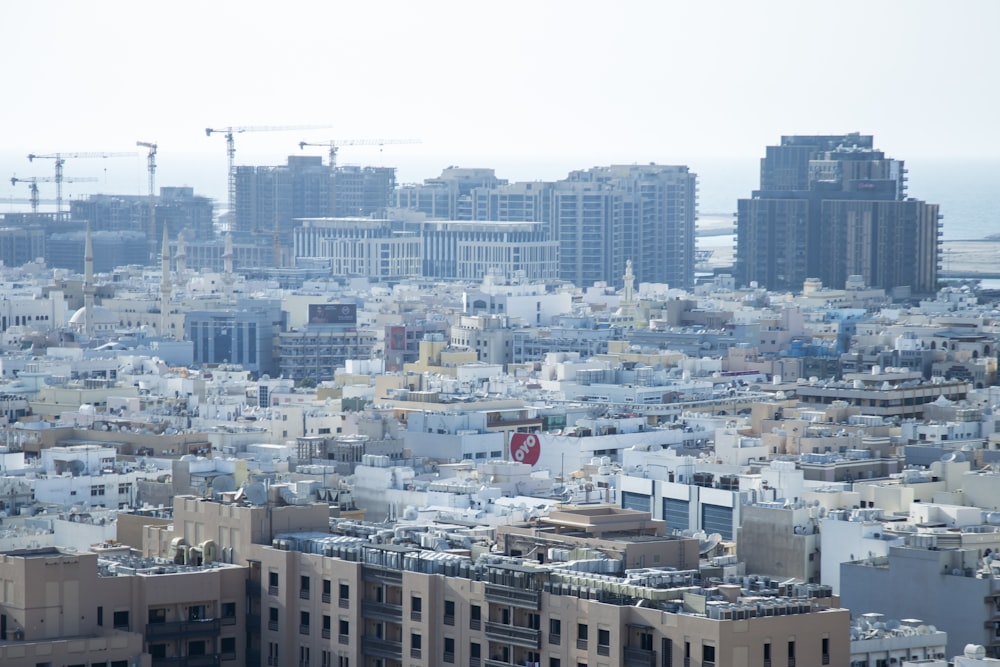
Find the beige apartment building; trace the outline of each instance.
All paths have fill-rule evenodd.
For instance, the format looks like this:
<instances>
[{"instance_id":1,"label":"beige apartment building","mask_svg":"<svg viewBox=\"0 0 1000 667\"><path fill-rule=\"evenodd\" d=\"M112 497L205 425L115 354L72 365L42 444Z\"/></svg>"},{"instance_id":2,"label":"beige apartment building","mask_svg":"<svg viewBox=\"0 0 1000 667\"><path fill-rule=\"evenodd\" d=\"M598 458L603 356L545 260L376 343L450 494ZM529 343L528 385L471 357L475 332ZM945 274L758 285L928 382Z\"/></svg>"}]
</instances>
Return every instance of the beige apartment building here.
<instances>
[{"instance_id":1,"label":"beige apartment building","mask_svg":"<svg viewBox=\"0 0 1000 667\"><path fill-rule=\"evenodd\" d=\"M175 565L129 555L129 549L119 546L84 553L54 548L14 551L0 554L0 581L3 593L0 604L0 663L6 667L153 667L157 665L180 667L218 667L224 659L241 665L245 643L245 595L246 567L219 563L204 565Z\"/></svg>"},{"instance_id":2,"label":"beige apartment building","mask_svg":"<svg viewBox=\"0 0 1000 667\"><path fill-rule=\"evenodd\" d=\"M142 556L115 553L31 552L0 554L4 596L0 606L10 632L23 631L10 645L0 640L0 651L40 649L55 656L73 641L125 641L114 657L88 650L78 659L51 658L49 665L108 665L114 660L128 660L128 667L276 666L309 667L612 667L741 667L784 667L848 663L850 612L830 606L831 598L797 598L702 577L688 540L667 537L648 513L612 507L561 508L548 522L504 532L505 545L489 540L462 541L479 528L375 524L336 519L331 522L326 504L280 505L273 494L251 506L231 495L226 502L177 496L172 525L132 518L124 526L127 536L141 535ZM32 657L0 664L37 666L37 650ZM532 531L538 532L537 545L525 552Z\"/></svg>"}]
</instances>

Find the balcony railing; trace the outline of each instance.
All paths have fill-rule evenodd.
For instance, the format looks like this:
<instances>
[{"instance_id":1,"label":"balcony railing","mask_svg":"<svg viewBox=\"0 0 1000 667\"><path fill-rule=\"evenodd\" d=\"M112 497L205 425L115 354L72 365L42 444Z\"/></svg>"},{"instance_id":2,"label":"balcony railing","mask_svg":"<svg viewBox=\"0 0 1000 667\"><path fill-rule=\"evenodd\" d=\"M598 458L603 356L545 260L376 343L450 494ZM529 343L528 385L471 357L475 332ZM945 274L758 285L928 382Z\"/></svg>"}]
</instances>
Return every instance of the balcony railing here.
<instances>
[{"instance_id":1,"label":"balcony railing","mask_svg":"<svg viewBox=\"0 0 1000 667\"><path fill-rule=\"evenodd\" d=\"M526 609L539 610L540 606L541 595L539 591L524 590L489 584L485 585L485 596L487 601L499 604L503 604Z\"/></svg>"},{"instance_id":2,"label":"balcony railing","mask_svg":"<svg viewBox=\"0 0 1000 667\"><path fill-rule=\"evenodd\" d=\"M376 565L369 565L367 564L363 566L363 579L366 581L379 583L396 586L402 586L402 572L398 570L383 567Z\"/></svg>"},{"instance_id":3,"label":"balcony railing","mask_svg":"<svg viewBox=\"0 0 1000 667\"><path fill-rule=\"evenodd\" d=\"M482 624L481 619L470 619L469 629L474 630L481 630Z\"/></svg>"},{"instance_id":4,"label":"balcony railing","mask_svg":"<svg viewBox=\"0 0 1000 667\"><path fill-rule=\"evenodd\" d=\"M541 649L541 631L533 629L513 626L487 621L485 625L485 633L488 640L511 644L535 650Z\"/></svg>"},{"instance_id":5,"label":"balcony railing","mask_svg":"<svg viewBox=\"0 0 1000 667\"><path fill-rule=\"evenodd\" d=\"M561 634L555 634L550 632L549 634L548 643L552 645L561 645Z\"/></svg>"},{"instance_id":6,"label":"balcony railing","mask_svg":"<svg viewBox=\"0 0 1000 667\"><path fill-rule=\"evenodd\" d=\"M403 609L402 605L370 601L367 600L362 602L362 614L367 619L378 620L395 623L402 623Z\"/></svg>"},{"instance_id":7,"label":"balcony railing","mask_svg":"<svg viewBox=\"0 0 1000 667\"><path fill-rule=\"evenodd\" d=\"M306 600L310 599L310 593L309 589L300 589L299 592L299 598L302 599Z\"/></svg>"},{"instance_id":8,"label":"balcony railing","mask_svg":"<svg viewBox=\"0 0 1000 667\"><path fill-rule=\"evenodd\" d=\"M482 667L482 661L480 657L470 657L469 667Z\"/></svg>"},{"instance_id":9,"label":"balcony railing","mask_svg":"<svg viewBox=\"0 0 1000 667\"><path fill-rule=\"evenodd\" d=\"M321 601L326 604L329 604L331 601L331 594L327 592L321 594Z\"/></svg>"},{"instance_id":10,"label":"balcony railing","mask_svg":"<svg viewBox=\"0 0 1000 667\"><path fill-rule=\"evenodd\" d=\"M215 635L219 633L221 624L220 619L210 619L201 621L184 621L160 623L150 623L146 625L145 635L147 641L205 635Z\"/></svg>"},{"instance_id":11,"label":"balcony railing","mask_svg":"<svg viewBox=\"0 0 1000 667\"><path fill-rule=\"evenodd\" d=\"M588 639L577 639L576 646L578 650L587 650L588 646Z\"/></svg>"},{"instance_id":12,"label":"balcony railing","mask_svg":"<svg viewBox=\"0 0 1000 667\"><path fill-rule=\"evenodd\" d=\"M624 667L655 667L656 663L656 655L654 651L639 648L625 647L624 652Z\"/></svg>"},{"instance_id":13,"label":"balcony railing","mask_svg":"<svg viewBox=\"0 0 1000 667\"><path fill-rule=\"evenodd\" d=\"M205 654L207 655L187 656L175 656L152 659L152 667L220 667L221 662L221 658L220 654Z\"/></svg>"},{"instance_id":14,"label":"balcony railing","mask_svg":"<svg viewBox=\"0 0 1000 667\"><path fill-rule=\"evenodd\" d=\"M344 609L349 609L350 605L349 598L338 598L338 607Z\"/></svg>"},{"instance_id":15,"label":"balcony railing","mask_svg":"<svg viewBox=\"0 0 1000 667\"><path fill-rule=\"evenodd\" d=\"M367 657L371 657L389 659L400 661L402 660L402 642L370 637L362 637L362 653Z\"/></svg>"},{"instance_id":16,"label":"balcony railing","mask_svg":"<svg viewBox=\"0 0 1000 667\"><path fill-rule=\"evenodd\" d=\"M339 634L338 637L338 643L341 645L348 645L349 643L349 635L345 634Z\"/></svg>"},{"instance_id":17,"label":"balcony railing","mask_svg":"<svg viewBox=\"0 0 1000 667\"><path fill-rule=\"evenodd\" d=\"M322 628L321 633L322 638L325 639L330 639L331 637L331 629L329 628Z\"/></svg>"},{"instance_id":18,"label":"balcony railing","mask_svg":"<svg viewBox=\"0 0 1000 667\"><path fill-rule=\"evenodd\" d=\"M610 646L606 645L598 644L597 651L598 655L603 656L610 656Z\"/></svg>"},{"instance_id":19,"label":"balcony railing","mask_svg":"<svg viewBox=\"0 0 1000 667\"><path fill-rule=\"evenodd\" d=\"M267 626L269 631L277 631L279 628L279 622L274 620L269 620Z\"/></svg>"}]
</instances>

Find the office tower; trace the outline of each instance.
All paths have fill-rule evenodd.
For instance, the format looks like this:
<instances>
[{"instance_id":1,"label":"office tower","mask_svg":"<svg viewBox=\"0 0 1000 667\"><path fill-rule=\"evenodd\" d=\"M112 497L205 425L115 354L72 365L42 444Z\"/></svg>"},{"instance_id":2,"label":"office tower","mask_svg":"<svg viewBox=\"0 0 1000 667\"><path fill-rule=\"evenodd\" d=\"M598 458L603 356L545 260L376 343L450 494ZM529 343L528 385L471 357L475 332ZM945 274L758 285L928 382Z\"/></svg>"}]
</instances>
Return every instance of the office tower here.
<instances>
[{"instance_id":1,"label":"office tower","mask_svg":"<svg viewBox=\"0 0 1000 667\"><path fill-rule=\"evenodd\" d=\"M843 288L849 276L860 275L865 284L891 291L898 296L936 290L939 252L937 206L906 197L904 162L886 157L883 152L874 148L872 135L853 135L783 136L779 146L769 146L761 163L760 188L748 199L738 200L736 276L741 286L754 282L773 290L801 290L805 279L813 276L832 288Z\"/></svg>"}]
</instances>

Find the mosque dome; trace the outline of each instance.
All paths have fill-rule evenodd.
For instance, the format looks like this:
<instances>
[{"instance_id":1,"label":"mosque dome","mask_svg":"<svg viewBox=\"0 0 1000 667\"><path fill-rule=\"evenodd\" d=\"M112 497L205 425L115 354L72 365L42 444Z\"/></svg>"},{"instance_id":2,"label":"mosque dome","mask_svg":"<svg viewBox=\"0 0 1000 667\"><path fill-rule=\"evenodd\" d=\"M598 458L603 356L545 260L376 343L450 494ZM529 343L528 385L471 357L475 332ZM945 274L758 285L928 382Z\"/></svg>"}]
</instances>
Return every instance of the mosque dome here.
<instances>
[{"instance_id":1,"label":"mosque dome","mask_svg":"<svg viewBox=\"0 0 1000 667\"><path fill-rule=\"evenodd\" d=\"M110 332L115 330L118 325L118 318L112 311L105 307L95 305L92 309L92 314L91 331L95 333L102 332ZM70 319L69 323L71 327L81 331L84 329L86 321L86 308L84 307L77 310Z\"/></svg>"}]
</instances>

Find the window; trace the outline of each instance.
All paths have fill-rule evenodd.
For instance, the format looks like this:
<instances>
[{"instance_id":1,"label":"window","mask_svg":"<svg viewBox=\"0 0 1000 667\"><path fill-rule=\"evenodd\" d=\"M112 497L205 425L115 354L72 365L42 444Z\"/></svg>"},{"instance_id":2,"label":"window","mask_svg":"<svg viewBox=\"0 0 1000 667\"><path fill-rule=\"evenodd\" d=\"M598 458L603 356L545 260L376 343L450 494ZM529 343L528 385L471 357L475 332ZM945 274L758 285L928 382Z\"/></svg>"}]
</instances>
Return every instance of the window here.
<instances>
[{"instance_id":1,"label":"window","mask_svg":"<svg viewBox=\"0 0 1000 667\"><path fill-rule=\"evenodd\" d=\"M610 631L607 629L598 629L598 654L604 656L610 656Z\"/></svg>"},{"instance_id":2,"label":"window","mask_svg":"<svg viewBox=\"0 0 1000 667\"><path fill-rule=\"evenodd\" d=\"M589 630L589 625L582 623L578 623L577 640L577 648L583 650L587 649Z\"/></svg>"},{"instance_id":3,"label":"window","mask_svg":"<svg viewBox=\"0 0 1000 667\"><path fill-rule=\"evenodd\" d=\"M549 644L558 645L561 643L561 620L557 618L549 618Z\"/></svg>"},{"instance_id":4,"label":"window","mask_svg":"<svg viewBox=\"0 0 1000 667\"><path fill-rule=\"evenodd\" d=\"M299 646L299 667L310 667L310 646Z\"/></svg>"},{"instance_id":5,"label":"window","mask_svg":"<svg viewBox=\"0 0 1000 667\"><path fill-rule=\"evenodd\" d=\"M342 608L349 608L349 585L345 584L339 584L339 606Z\"/></svg>"},{"instance_id":6,"label":"window","mask_svg":"<svg viewBox=\"0 0 1000 667\"><path fill-rule=\"evenodd\" d=\"M279 580L279 576L277 571L271 571L268 575L268 593L272 595L276 595L278 591Z\"/></svg>"},{"instance_id":7,"label":"window","mask_svg":"<svg viewBox=\"0 0 1000 667\"><path fill-rule=\"evenodd\" d=\"M322 601L325 603L330 603L331 598L332 585L330 579L323 579L322 586Z\"/></svg>"},{"instance_id":8,"label":"window","mask_svg":"<svg viewBox=\"0 0 1000 667\"><path fill-rule=\"evenodd\" d=\"M550 656L549 663L549 667L561 667L561 662L559 658L551 657Z\"/></svg>"},{"instance_id":9,"label":"window","mask_svg":"<svg viewBox=\"0 0 1000 667\"><path fill-rule=\"evenodd\" d=\"M306 611L300 611L300 626L299 630L300 634L307 635L309 634L310 618L310 612Z\"/></svg>"},{"instance_id":10,"label":"window","mask_svg":"<svg viewBox=\"0 0 1000 667\"><path fill-rule=\"evenodd\" d=\"M113 615L113 627L116 629L129 629L129 613L128 609L123 611L115 611Z\"/></svg>"},{"instance_id":11,"label":"window","mask_svg":"<svg viewBox=\"0 0 1000 667\"><path fill-rule=\"evenodd\" d=\"M470 642L470 658L473 660L478 660L481 656L481 645L476 642Z\"/></svg>"},{"instance_id":12,"label":"window","mask_svg":"<svg viewBox=\"0 0 1000 667\"><path fill-rule=\"evenodd\" d=\"M194 605L189 607L188 608L188 621L197 621L207 619L207 610L205 605Z\"/></svg>"},{"instance_id":13,"label":"window","mask_svg":"<svg viewBox=\"0 0 1000 667\"><path fill-rule=\"evenodd\" d=\"M349 635L349 621L341 619L339 622L339 634L342 639L346 640ZM340 643L347 643L344 641Z\"/></svg>"},{"instance_id":14,"label":"window","mask_svg":"<svg viewBox=\"0 0 1000 667\"><path fill-rule=\"evenodd\" d=\"M771 644L766 642L763 646L763 657L764 667L770 667L771 663Z\"/></svg>"},{"instance_id":15,"label":"window","mask_svg":"<svg viewBox=\"0 0 1000 667\"><path fill-rule=\"evenodd\" d=\"M225 656L229 655L235 658L236 648L236 637L223 637L220 641L220 652Z\"/></svg>"},{"instance_id":16,"label":"window","mask_svg":"<svg viewBox=\"0 0 1000 667\"><path fill-rule=\"evenodd\" d=\"M97 609L97 625L99 626L103 626L103 606L98 606Z\"/></svg>"},{"instance_id":17,"label":"window","mask_svg":"<svg viewBox=\"0 0 1000 667\"><path fill-rule=\"evenodd\" d=\"M470 605L470 629L477 630L481 629L481 607L478 605Z\"/></svg>"},{"instance_id":18,"label":"window","mask_svg":"<svg viewBox=\"0 0 1000 667\"><path fill-rule=\"evenodd\" d=\"M445 637L444 642L443 661L447 663L455 663L455 644L454 639L450 637Z\"/></svg>"},{"instance_id":19,"label":"window","mask_svg":"<svg viewBox=\"0 0 1000 667\"><path fill-rule=\"evenodd\" d=\"M222 619L236 619L236 602L225 602L220 604L220 615Z\"/></svg>"},{"instance_id":20,"label":"window","mask_svg":"<svg viewBox=\"0 0 1000 667\"><path fill-rule=\"evenodd\" d=\"M702 650L702 664L706 667L710 664L715 665L715 655L716 653L715 646L711 645L703 645Z\"/></svg>"},{"instance_id":21,"label":"window","mask_svg":"<svg viewBox=\"0 0 1000 667\"><path fill-rule=\"evenodd\" d=\"M277 607L270 607L269 610L268 625L268 629L274 631L278 630L279 616L278 617L279 611Z\"/></svg>"},{"instance_id":22,"label":"window","mask_svg":"<svg viewBox=\"0 0 1000 667\"><path fill-rule=\"evenodd\" d=\"M206 644L205 640L193 640L188 643L187 650L189 656L201 656L206 655Z\"/></svg>"},{"instance_id":23,"label":"window","mask_svg":"<svg viewBox=\"0 0 1000 667\"><path fill-rule=\"evenodd\" d=\"M788 667L795 667L795 640L790 640L787 647L788 655Z\"/></svg>"},{"instance_id":24,"label":"window","mask_svg":"<svg viewBox=\"0 0 1000 667\"><path fill-rule=\"evenodd\" d=\"M444 611L444 625L455 625L455 602L452 600L445 600Z\"/></svg>"},{"instance_id":25,"label":"window","mask_svg":"<svg viewBox=\"0 0 1000 667\"><path fill-rule=\"evenodd\" d=\"M411 652L410 650L411 657L419 659L421 657L422 639L421 635L416 633L411 633L410 644L411 642Z\"/></svg>"},{"instance_id":26,"label":"window","mask_svg":"<svg viewBox=\"0 0 1000 667\"><path fill-rule=\"evenodd\" d=\"M411 620L416 621L420 621L422 616L422 599L418 596L411 596Z\"/></svg>"},{"instance_id":27,"label":"window","mask_svg":"<svg viewBox=\"0 0 1000 667\"><path fill-rule=\"evenodd\" d=\"M301 599L309 599L310 589L310 577L304 575L300 577L300 584L299 595Z\"/></svg>"},{"instance_id":28,"label":"window","mask_svg":"<svg viewBox=\"0 0 1000 667\"><path fill-rule=\"evenodd\" d=\"M151 644L149 651L153 659L164 658L166 657L166 652L167 644Z\"/></svg>"},{"instance_id":29,"label":"window","mask_svg":"<svg viewBox=\"0 0 1000 667\"><path fill-rule=\"evenodd\" d=\"M829 638L825 637L822 639L821 658L822 664L826 665L830 664L829 643Z\"/></svg>"},{"instance_id":30,"label":"window","mask_svg":"<svg viewBox=\"0 0 1000 667\"><path fill-rule=\"evenodd\" d=\"M153 624L166 622L167 612L166 608L150 608L148 611L148 623Z\"/></svg>"}]
</instances>

